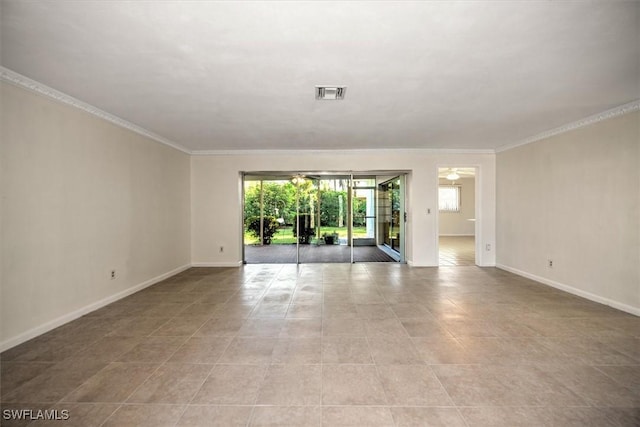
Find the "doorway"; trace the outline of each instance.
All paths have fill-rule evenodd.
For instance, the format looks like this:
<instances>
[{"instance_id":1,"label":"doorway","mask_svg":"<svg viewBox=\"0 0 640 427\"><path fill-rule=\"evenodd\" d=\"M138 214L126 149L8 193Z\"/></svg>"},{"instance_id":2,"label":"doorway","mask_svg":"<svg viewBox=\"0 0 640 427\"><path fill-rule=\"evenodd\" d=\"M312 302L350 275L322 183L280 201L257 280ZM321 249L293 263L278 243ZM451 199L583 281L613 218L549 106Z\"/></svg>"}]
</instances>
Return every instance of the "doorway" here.
<instances>
[{"instance_id":1,"label":"doorway","mask_svg":"<svg viewBox=\"0 0 640 427\"><path fill-rule=\"evenodd\" d=\"M397 211L391 225L395 238L390 244L384 242L383 233L379 233L380 197L379 184L381 180L376 174L328 172L286 172L268 173L243 173L243 262L248 263L320 263L387 262L404 262L404 227L397 222L405 217L399 213L399 209L404 209L404 188L400 188L397 175L395 186L391 183L392 204ZM384 216L394 216L385 212Z\"/></svg>"},{"instance_id":2,"label":"doorway","mask_svg":"<svg viewBox=\"0 0 640 427\"><path fill-rule=\"evenodd\" d=\"M438 172L438 230L439 266L467 266L476 265L476 202L475 198L476 190L476 167L439 167Z\"/></svg>"}]
</instances>

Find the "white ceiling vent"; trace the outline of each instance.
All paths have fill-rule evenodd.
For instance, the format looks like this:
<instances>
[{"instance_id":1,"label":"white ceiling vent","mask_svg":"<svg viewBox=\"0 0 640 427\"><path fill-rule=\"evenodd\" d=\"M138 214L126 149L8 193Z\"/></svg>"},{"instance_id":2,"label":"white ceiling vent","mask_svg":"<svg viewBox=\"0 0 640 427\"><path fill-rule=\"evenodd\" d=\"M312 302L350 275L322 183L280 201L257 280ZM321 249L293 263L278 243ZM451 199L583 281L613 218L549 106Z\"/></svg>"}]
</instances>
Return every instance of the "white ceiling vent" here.
<instances>
[{"instance_id":1,"label":"white ceiling vent","mask_svg":"<svg viewBox=\"0 0 640 427\"><path fill-rule=\"evenodd\" d=\"M346 86L316 86L315 88L316 100L343 100L346 92Z\"/></svg>"}]
</instances>

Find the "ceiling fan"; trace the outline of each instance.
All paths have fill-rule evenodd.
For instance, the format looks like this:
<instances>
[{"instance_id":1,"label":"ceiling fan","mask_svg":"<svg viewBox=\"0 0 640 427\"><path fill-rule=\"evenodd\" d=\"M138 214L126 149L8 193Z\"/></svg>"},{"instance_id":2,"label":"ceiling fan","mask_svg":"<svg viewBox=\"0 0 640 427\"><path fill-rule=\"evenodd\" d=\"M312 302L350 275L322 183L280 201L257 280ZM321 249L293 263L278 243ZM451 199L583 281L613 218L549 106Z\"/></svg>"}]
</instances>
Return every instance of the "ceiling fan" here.
<instances>
[{"instance_id":1,"label":"ceiling fan","mask_svg":"<svg viewBox=\"0 0 640 427\"><path fill-rule=\"evenodd\" d=\"M473 177L475 176L475 168L440 168L439 171L439 177L444 178L448 180L453 181L460 179L460 178Z\"/></svg>"}]
</instances>

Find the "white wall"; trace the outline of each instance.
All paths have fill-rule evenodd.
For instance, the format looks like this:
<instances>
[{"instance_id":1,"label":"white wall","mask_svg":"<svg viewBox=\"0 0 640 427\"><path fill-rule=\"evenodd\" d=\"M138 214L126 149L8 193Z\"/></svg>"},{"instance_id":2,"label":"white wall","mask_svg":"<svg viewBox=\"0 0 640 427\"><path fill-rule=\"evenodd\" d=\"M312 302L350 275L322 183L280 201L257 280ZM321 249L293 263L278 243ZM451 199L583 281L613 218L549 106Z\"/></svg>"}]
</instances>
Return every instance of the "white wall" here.
<instances>
[{"instance_id":1,"label":"white wall","mask_svg":"<svg viewBox=\"0 0 640 427\"><path fill-rule=\"evenodd\" d=\"M442 236L475 236L475 222L470 220L475 218L475 178L462 178L454 182L456 185L460 185L460 192L461 203L459 212L439 212L439 234ZM440 185L449 185L453 182L445 179L440 179Z\"/></svg>"},{"instance_id":2,"label":"white wall","mask_svg":"<svg viewBox=\"0 0 640 427\"><path fill-rule=\"evenodd\" d=\"M537 142L502 152L497 155L497 216L498 232L497 259L499 266L592 299L640 315L640 113L635 112L584 127ZM553 268L548 267L549 259L553 260Z\"/></svg>"},{"instance_id":3,"label":"white wall","mask_svg":"<svg viewBox=\"0 0 640 427\"><path fill-rule=\"evenodd\" d=\"M191 162L192 236L192 262L196 265L238 265L242 259L241 231L242 227L240 171L330 171L405 170L410 172L407 178L407 210L408 214L406 252L407 261L413 266L438 266L438 256L436 248L438 232L436 225L438 174L438 165L455 164L461 166L479 166L478 181L481 202L482 220L477 238L478 244L495 246L495 154L436 154L425 151L391 151L351 153L347 152L325 153L248 153L244 155L226 155L192 156ZM490 266L495 264L494 251L482 251L480 258L481 265ZM224 246L224 253L219 251L219 246ZM426 213L431 208L431 214Z\"/></svg>"},{"instance_id":4,"label":"white wall","mask_svg":"<svg viewBox=\"0 0 640 427\"><path fill-rule=\"evenodd\" d=\"M3 82L0 87L2 122L0 157L0 186L2 204L1 233L1 306L0 349L8 348L72 319L190 264L190 161L188 155L71 107ZM109 278L111 269L116 269L116 280Z\"/></svg>"}]
</instances>

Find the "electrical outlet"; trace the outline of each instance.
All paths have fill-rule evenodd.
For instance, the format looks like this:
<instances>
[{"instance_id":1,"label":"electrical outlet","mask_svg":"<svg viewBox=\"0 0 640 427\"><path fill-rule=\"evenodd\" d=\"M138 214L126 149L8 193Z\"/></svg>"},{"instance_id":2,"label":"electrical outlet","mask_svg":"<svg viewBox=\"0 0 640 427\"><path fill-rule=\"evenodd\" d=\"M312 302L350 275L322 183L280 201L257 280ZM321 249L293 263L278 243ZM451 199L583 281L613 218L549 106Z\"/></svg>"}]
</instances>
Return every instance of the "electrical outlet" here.
<instances>
[{"instance_id":1,"label":"electrical outlet","mask_svg":"<svg viewBox=\"0 0 640 427\"><path fill-rule=\"evenodd\" d=\"M219 252L222 253L224 252L224 246L220 246L219 248Z\"/></svg>"},{"instance_id":2,"label":"electrical outlet","mask_svg":"<svg viewBox=\"0 0 640 427\"><path fill-rule=\"evenodd\" d=\"M486 244L486 251L491 251L491 244Z\"/></svg>"},{"instance_id":3,"label":"electrical outlet","mask_svg":"<svg viewBox=\"0 0 640 427\"><path fill-rule=\"evenodd\" d=\"M116 279L116 270L111 270L110 275L110 279L112 280Z\"/></svg>"},{"instance_id":4,"label":"electrical outlet","mask_svg":"<svg viewBox=\"0 0 640 427\"><path fill-rule=\"evenodd\" d=\"M548 266L549 268L553 268L553 260L550 260L549 258L548 262Z\"/></svg>"}]
</instances>

